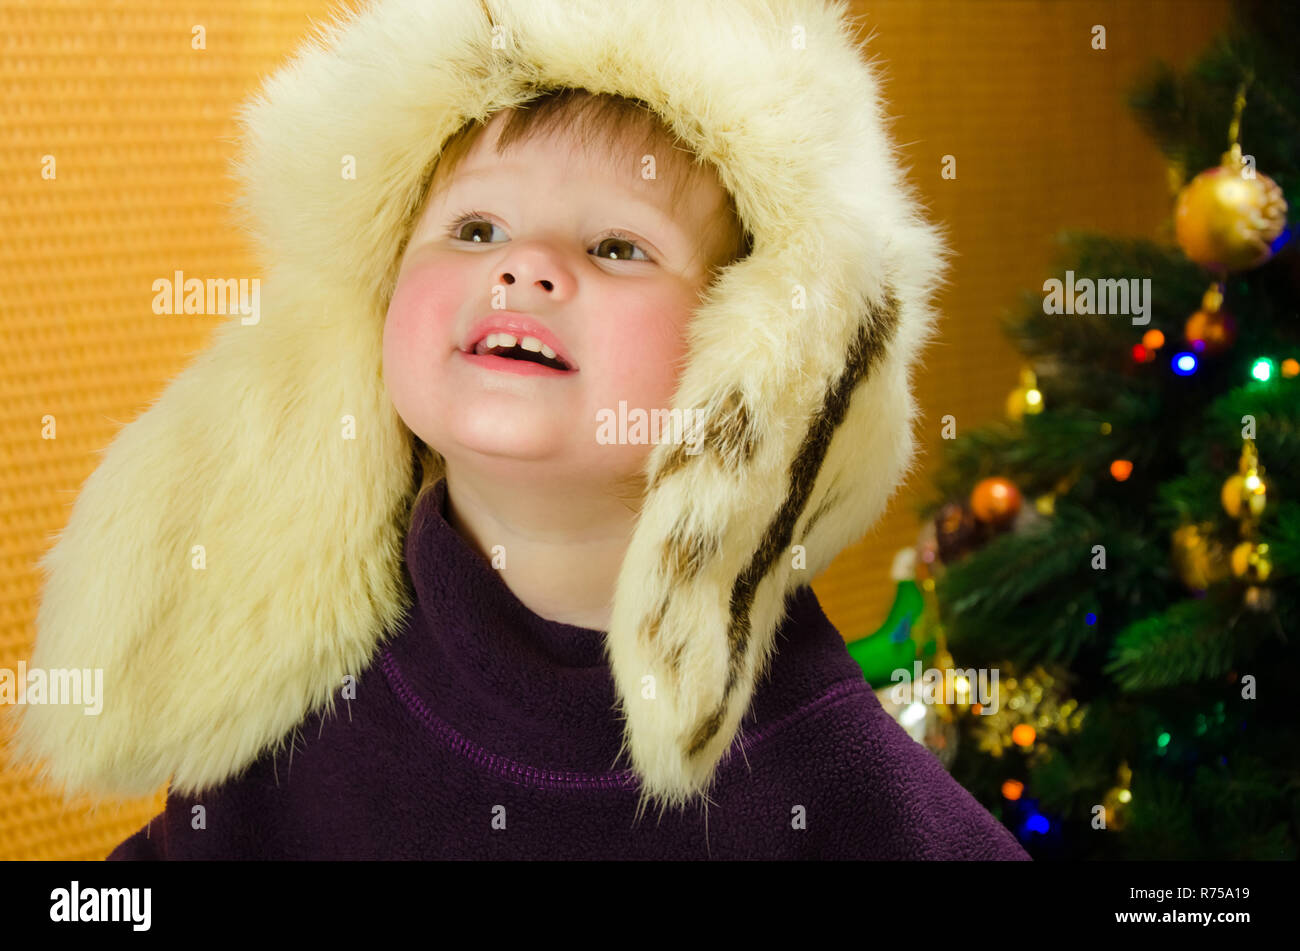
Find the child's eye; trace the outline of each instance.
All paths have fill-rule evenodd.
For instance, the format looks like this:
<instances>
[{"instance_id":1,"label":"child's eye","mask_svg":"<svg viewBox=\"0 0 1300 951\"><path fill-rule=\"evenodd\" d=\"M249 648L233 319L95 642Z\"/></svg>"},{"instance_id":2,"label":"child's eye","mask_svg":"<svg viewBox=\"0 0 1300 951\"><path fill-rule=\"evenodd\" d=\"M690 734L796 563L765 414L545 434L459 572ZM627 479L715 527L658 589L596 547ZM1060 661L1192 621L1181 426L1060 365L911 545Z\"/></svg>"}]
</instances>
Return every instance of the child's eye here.
<instances>
[{"instance_id":1,"label":"child's eye","mask_svg":"<svg viewBox=\"0 0 1300 951\"><path fill-rule=\"evenodd\" d=\"M494 233L500 233L495 241L508 240L501 228L480 212L469 212L452 221L447 233L453 240L476 243L494 243ZM612 260L651 260L644 250L624 235L616 233L601 240L590 252L599 257Z\"/></svg>"},{"instance_id":2,"label":"child's eye","mask_svg":"<svg viewBox=\"0 0 1300 951\"><path fill-rule=\"evenodd\" d=\"M470 213L457 218L452 224L448 230L449 235L455 240L478 243L492 243L493 230L500 231L503 239L505 233L496 225L477 213Z\"/></svg>"},{"instance_id":3,"label":"child's eye","mask_svg":"<svg viewBox=\"0 0 1300 951\"><path fill-rule=\"evenodd\" d=\"M614 235L603 239L596 245L592 253L601 258L617 260L651 260L641 248L628 239L620 235ZM637 253L641 257L634 257Z\"/></svg>"}]
</instances>

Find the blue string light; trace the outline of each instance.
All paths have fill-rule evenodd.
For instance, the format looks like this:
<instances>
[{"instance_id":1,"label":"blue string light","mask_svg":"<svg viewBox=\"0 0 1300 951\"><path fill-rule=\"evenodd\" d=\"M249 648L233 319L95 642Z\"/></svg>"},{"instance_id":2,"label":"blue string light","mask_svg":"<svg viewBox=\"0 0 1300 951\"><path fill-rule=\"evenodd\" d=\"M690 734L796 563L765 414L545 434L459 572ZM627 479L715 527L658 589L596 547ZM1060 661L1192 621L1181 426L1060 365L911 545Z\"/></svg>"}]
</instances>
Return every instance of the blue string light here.
<instances>
[{"instance_id":1,"label":"blue string light","mask_svg":"<svg viewBox=\"0 0 1300 951\"><path fill-rule=\"evenodd\" d=\"M1171 362L1174 373L1181 376L1189 376L1195 372L1197 368L1197 359L1195 355L1189 352L1181 352L1174 355Z\"/></svg>"}]
</instances>

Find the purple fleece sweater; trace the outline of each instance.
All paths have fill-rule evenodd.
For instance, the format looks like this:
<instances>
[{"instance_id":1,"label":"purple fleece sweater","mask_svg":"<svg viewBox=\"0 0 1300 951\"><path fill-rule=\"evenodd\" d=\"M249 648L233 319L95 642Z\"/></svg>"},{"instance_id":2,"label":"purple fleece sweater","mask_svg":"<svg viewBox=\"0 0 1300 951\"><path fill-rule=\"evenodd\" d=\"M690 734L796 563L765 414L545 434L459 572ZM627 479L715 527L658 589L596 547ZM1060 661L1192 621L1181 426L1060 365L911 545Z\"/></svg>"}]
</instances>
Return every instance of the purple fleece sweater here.
<instances>
[{"instance_id":1,"label":"purple fleece sweater","mask_svg":"<svg viewBox=\"0 0 1300 951\"><path fill-rule=\"evenodd\" d=\"M720 765L706 820L699 808L647 812L635 825L636 780L629 771L612 769L621 740L614 682L603 655L603 632L545 620L520 603L497 572L446 520L446 482L440 482L417 506L404 549L416 599L409 618L376 652L371 666L358 676L355 700L338 702L335 715L309 714L280 755L265 754L240 775L193 798L169 797L164 812L112 851L115 859L1029 859L1014 837L884 711L808 586L789 597L768 679L760 682L743 728L744 754L733 747ZM193 806L204 805L206 828L192 829Z\"/></svg>"}]
</instances>

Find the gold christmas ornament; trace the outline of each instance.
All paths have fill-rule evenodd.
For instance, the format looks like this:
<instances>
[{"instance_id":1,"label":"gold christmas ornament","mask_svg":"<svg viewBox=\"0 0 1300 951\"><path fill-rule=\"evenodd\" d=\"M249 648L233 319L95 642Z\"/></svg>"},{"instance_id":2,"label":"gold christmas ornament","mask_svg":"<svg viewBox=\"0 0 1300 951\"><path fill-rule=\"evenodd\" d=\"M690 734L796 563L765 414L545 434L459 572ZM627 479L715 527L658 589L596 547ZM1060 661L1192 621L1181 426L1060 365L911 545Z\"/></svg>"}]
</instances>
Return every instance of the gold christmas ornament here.
<instances>
[{"instance_id":1,"label":"gold christmas ornament","mask_svg":"<svg viewBox=\"0 0 1300 951\"><path fill-rule=\"evenodd\" d=\"M1042 412L1044 406L1042 393L1037 387L1036 375L1032 369L1024 368L1020 375L1020 385L1008 395L1005 406L1007 416L1012 420L1018 422L1026 415L1036 415Z\"/></svg>"},{"instance_id":2,"label":"gold christmas ornament","mask_svg":"<svg viewBox=\"0 0 1300 951\"><path fill-rule=\"evenodd\" d=\"M1239 474L1234 474L1225 481L1221 489L1221 504L1227 514L1234 519L1239 517L1241 509L1246 502L1245 496L1244 477Z\"/></svg>"},{"instance_id":3,"label":"gold christmas ornament","mask_svg":"<svg viewBox=\"0 0 1300 951\"><path fill-rule=\"evenodd\" d=\"M1244 475L1248 473L1253 469L1259 469L1258 451L1253 440L1248 438L1243 440L1242 452L1238 464L1238 471Z\"/></svg>"},{"instance_id":4,"label":"gold christmas ornament","mask_svg":"<svg viewBox=\"0 0 1300 951\"><path fill-rule=\"evenodd\" d=\"M1051 733L1067 735L1081 729L1085 714L1076 700L1066 697L1067 683L1063 667L1054 666L1051 672L1039 665L1022 676L1017 676L1011 663L1003 663L997 668L999 675L989 713L978 703L972 704L969 711L972 721L971 733L980 749L999 759L1005 750L1014 747L1032 755L1044 749L1043 742Z\"/></svg>"},{"instance_id":5,"label":"gold christmas ornament","mask_svg":"<svg viewBox=\"0 0 1300 951\"><path fill-rule=\"evenodd\" d=\"M1231 565L1234 576L1254 584L1265 582L1271 573L1271 561L1269 555L1269 546L1265 543L1245 541L1235 547L1231 556Z\"/></svg>"},{"instance_id":6,"label":"gold christmas ornament","mask_svg":"<svg viewBox=\"0 0 1300 951\"><path fill-rule=\"evenodd\" d=\"M1225 511L1233 518L1241 518L1244 512L1247 517L1259 517L1265 509L1267 488L1266 484L1257 471L1252 470L1249 475L1235 474L1224 482L1221 492L1221 502Z\"/></svg>"},{"instance_id":7,"label":"gold christmas ornament","mask_svg":"<svg viewBox=\"0 0 1300 951\"><path fill-rule=\"evenodd\" d=\"M1215 282L1210 285L1203 295L1201 305L1201 310L1210 313L1219 312L1222 308L1225 289L1223 284L1219 282Z\"/></svg>"},{"instance_id":8,"label":"gold christmas ornament","mask_svg":"<svg viewBox=\"0 0 1300 951\"><path fill-rule=\"evenodd\" d=\"M1113 786L1105 795L1103 799L1106 827L1107 831L1122 831L1127 823L1127 812L1126 805L1131 796L1128 790Z\"/></svg>"},{"instance_id":9,"label":"gold christmas ornament","mask_svg":"<svg viewBox=\"0 0 1300 951\"><path fill-rule=\"evenodd\" d=\"M1177 242L1189 259L1203 266L1222 271L1243 271L1259 266L1272 256L1272 243L1286 227L1287 204L1281 190L1273 180L1243 164L1239 145L1234 144L1217 167L1201 172L1179 193L1175 209L1175 232Z\"/></svg>"},{"instance_id":10,"label":"gold christmas ornament","mask_svg":"<svg viewBox=\"0 0 1300 951\"><path fill-rule=\"evenodd\" d=\"M1118 784L1107 792L1102 800L1105 811L1106 829L1110 831L1122 831L1127 821L1128 807L1132 800L1131 787L1132 772L1126 761L1122 761L1117 771L1119 779Z\"/></svg>"},{"instance_id":11,"label":"gold christmas ornament","mask_svg":"<svg viewBox=\"0 0 1300 951\"><path fill-rule=\"evenodd\" d=\"M1245 439L1238 465L1238 473L1225 481L1221 491L1221 502L1226 512L1233 518L1257 518L1264 510L1266 503L1267 485L1263 478L1264 468L1259 465L1258 453L1253 439Z\"/></svg>"},{"instance_id":12,"label":"gold christmas ornament","mask_svg":"<svg viewBox=\"0 0 1300 951\"><path fill-rule=\"evenodd\" d=\"M1193 591L1203 591L1228 575L1228 560L1223 548L1211 534L1212 526L1207 523L1202 525L1189 524L1181 527L1173 533L1171 556L1177 575L1184 585Z\"/></svg>"}]
</instances>

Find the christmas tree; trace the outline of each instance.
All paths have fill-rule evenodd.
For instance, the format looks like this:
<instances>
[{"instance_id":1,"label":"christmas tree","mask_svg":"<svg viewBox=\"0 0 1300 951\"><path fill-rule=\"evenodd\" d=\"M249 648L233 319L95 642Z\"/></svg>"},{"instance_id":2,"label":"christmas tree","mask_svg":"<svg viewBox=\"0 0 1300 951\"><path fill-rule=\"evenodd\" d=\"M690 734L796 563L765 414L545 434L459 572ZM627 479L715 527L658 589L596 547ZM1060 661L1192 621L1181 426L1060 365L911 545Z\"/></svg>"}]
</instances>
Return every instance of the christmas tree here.
<instances>
[{"instance_id":1,"label":"christmas tree","mask_svg":"<svg viewBox=\"0 0 1300 951\"><path fill-rule=\"evenodd\" d=\"M1300 76L1292 54L1300 45L1300 20L1283 6L1241 4L1229 27L1184 75L1160 63L1130 93L1129 104L1169 161L1173 198L1167 242L1067 234L1056 270L1006 323L1027 366L1001 420L948 441L915 564L915 581L927 598L916 643L939 641L933 664L948 669L962 689L945 712L957 729L953 775L1011 827L1035 858L1192 859L1296 859L1300 830L1300 720L1289 689L1300 665L1300 257L1285 218L1300 196ZM971 676L996 670L996 690L981 696Z\"/></svg>"}]
</instances>

